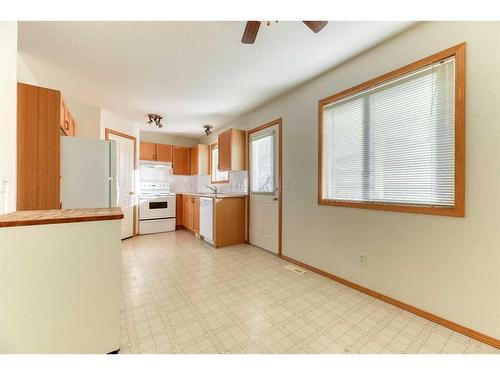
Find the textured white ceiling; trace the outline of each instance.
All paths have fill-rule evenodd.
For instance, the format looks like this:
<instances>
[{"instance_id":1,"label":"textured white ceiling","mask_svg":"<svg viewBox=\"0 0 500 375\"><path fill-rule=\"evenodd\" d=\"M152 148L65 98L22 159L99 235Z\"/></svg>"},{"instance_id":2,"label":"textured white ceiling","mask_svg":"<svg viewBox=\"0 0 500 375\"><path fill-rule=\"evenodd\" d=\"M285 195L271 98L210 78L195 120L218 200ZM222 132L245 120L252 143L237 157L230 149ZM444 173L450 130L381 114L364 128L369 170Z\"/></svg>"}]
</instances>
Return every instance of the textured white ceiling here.
<instances>
[{"instance_id":1,"label":"textured white ceiling","mask_svg":"<svg viewBox=\"0 0 500 375\"><path fill-rule=\"evenodd\" d=\"M28 60L35 76L43 73L43 65L50 65L60 72L60 88L66 94L89 104L108 109L144 124L147 113L154 112L166 115L163 131L191 136L201 136L203 123L210 123L216 128L230 122L240 115L308 80L410 26L410 22L349 22L331 21L320 33L314 34L300 21L281 21L267 26L263 23L254 45L246 45L239 43L246 22L19 22L19 51Z\"/></svg>"}]
</instances>

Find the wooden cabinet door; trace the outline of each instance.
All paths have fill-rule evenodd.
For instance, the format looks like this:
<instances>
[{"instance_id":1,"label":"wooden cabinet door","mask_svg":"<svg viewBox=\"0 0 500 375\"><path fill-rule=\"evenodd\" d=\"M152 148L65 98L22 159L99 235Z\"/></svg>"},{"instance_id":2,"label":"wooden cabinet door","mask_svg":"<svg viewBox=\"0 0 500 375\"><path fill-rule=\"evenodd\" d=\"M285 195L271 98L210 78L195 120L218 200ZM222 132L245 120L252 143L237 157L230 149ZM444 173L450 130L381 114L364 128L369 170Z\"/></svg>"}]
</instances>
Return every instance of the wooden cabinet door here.
<instances>
[{"instance_id":1,"label":"wooden cabinet door","mask_svg":"<svg viewBox=\"0 0 500 375\"><path fill-rule=\"evenodd\" d=\"M189 175L190 163L190 147L179 147L173 146L173 175Z\"/></svg>"},{"instance_id":2,"label":"wooden cabinet door","mask_svg":"<svg viewBox=\"0 0 500 375\"><path fill-rule=\"evenodd\" d=\"M183 202L183 222L184 227L190 230L194 230L193 220L194 198L194 197L186 195L184 195Z\"/></svg>"},{"instance_id":3,"label":"wooden cabinet door","mask_svg":"<svg viewBox=\"0 0 500 375\"><path fill-rule=\"evenodd\" d=\"M207 145L199 145L197 146L198 150L198 175L208 175L210 174L209 167L210 147Z\"/></svg>"},{"instance_id":4,"label":"wooden cabinet door","mask_svg":"<svg viewBox=\"0 0 500 375\"><path fill-rule=\"evenodd\" d=\"M184 225L183 224L183 195L179 194L177 194L176 197L176 226Z\"/></svg>"},{"instance_id":5,"label":"wooden cabinet door","mask_svg":"<svg viewBox=\"0 0 500 375\"><path fill-rule=\"evenodd\" d=\"M75 122L73 117L69 112L69 125L68 136L75 136Z\"/></svg>"},{"instance_id":6,"label":"wooden cabinet door","mask_svg":"<svg viewBox=\"0 0 500 375\"><path fill-rule=\"evenodd\" d=\"M182 225L186 228L188 228L188 213L189 199L190 197L186 195L183 195L182 202L183 200L182 209L183 207L182 221Z\"/></svg>"},{"instance_id":7,"label":"wooden cabinet door","mask_svg":"<svg viewBox=\"0 0 500 375\"><path fill-rule=\"evenodd\" d=\"M215 247L220 247L238 244L245 242L246 230L246 198L242 197L214 199L214 235Z\"/></svg>"},{"instance_id":8,"label":"wooden cabinet door","mask_svg":"<svg viewBox=\"0 0 500 375\"><path fill-rule=\"evenodd\" d=\"M199 162L198 157L199 153L198 150L198 146L192 146L190 150L190 175L198 175L199 173L199 167L198 169Z\"/></svg>"},{"instance_id":9,"label":"wooden cabinet door","mask_svg":"<svg viewBox=\"0 0 500 375\"><path fill-rule=\"evenodd\" d=\"M155 143L145 142L140 142L140 160L156 161L156 145Z\"/></svg>"},{"instance_id":10,"label":"wooden cabinet door","mask_svg":"<svg viewBox=\"0 0 500 375\"><path fill-rule=\"evenodd\" d=\"M193 230L195 233L199 233L200 213L200 198L198 197L194 197L193 208Z\"/></svg>"},{"instance_id":11,"label":"wooden cabinet door","mask_svg":"<svg viewBox=\"0 0 500 375\"><path fill-rule=\"evenodd\" d=\"M187 221L188 227L190 230L194 230L194 197L190 196L188 202L188 217Z\"/></svg>"},{"instance_id":12,"label":"wooden cabinet door","mask_svg":"<svg viewBox=\"0 0 500 375\"><path fill-rule=\"evenodd\" d=\"M221 171L227 171L231 170L231 147L232 129L230 129L218 135L218 169Z\"/></svg>"},{"instance_id":13,"label":"wooden cabinet door","mask_svg":"<svg viewBox=\"0 0 500 375\"><path fill-rule=\"evenodd\" d=\"M173 147L170 145L161 144L157 144L156 146L157 150L156 159L157 161L168 162L172 162L172 151Z\"/></svg>"},{"instance_id":14,"label":"wooden cabinet door","mask_svg":"<svg viewBox=\"0 0 500 375\"><path fill-rule=\"evenodd\" d=\"M61 129L64 135L69 135L70 131L70 118L68 108L61 95L61 107L60 111L61 115Z\"/></svg>"},{"instance_id":15,"label":"wooden cabinet door","mask_svg":"<svg viewBox=\"0 0 500 375\"><path fill-rule=\"evenodd\" d=\"M43 210L60 208L60 148L61 122L64 118L61 95L59 91L18 83L17 92L17 210Z\"/></svg>"}]
</instances>

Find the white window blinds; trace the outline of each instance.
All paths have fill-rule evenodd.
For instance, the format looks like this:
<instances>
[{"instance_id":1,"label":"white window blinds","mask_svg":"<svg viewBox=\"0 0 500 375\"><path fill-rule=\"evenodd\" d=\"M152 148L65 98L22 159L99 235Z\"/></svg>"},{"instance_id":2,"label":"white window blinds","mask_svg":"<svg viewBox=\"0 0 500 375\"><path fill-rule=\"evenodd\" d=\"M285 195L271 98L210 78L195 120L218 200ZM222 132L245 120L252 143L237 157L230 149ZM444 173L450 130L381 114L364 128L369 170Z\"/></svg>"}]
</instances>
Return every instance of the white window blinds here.
<instances>
[{"instance_id":1,"label":"white window blinds","mask_svg":"<svg viewBox=\"0 0 500 375\"><path fill-rule=\"evenodd\" d=\"M455 137L454 131L455 97L455 59L451 58L417 70L395 79L330 103L323 108L322 149L322 198L329 200L452 207L454 203Z\"/></svg>"}]
</instances>

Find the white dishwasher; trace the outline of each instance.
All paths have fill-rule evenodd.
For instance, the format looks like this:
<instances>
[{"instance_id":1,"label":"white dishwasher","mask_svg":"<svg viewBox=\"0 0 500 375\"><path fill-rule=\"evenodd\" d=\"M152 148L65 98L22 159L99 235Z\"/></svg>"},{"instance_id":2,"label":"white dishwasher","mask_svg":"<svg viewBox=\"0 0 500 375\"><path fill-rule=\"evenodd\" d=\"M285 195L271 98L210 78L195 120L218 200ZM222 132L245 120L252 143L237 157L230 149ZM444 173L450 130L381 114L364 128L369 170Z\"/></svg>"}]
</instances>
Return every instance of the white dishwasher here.
<instances>
[{"instance_id":1,"label":"white dishwasher","mask_svg":"<svg viewBox=\"0 0 500 375\"><path fill-rule=\"evenodd\" d=\"M200 197L200 234L205 241L213 245L213 198L204 197Z\"/></svg>"}]
</instances>

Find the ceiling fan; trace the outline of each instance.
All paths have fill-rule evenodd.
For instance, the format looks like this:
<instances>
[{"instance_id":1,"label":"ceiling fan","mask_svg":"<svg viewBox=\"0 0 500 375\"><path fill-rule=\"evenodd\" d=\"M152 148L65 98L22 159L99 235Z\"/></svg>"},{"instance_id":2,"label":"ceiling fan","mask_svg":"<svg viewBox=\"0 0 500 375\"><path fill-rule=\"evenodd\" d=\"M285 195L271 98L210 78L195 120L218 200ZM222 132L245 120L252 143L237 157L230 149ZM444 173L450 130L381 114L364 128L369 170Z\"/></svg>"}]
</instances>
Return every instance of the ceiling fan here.
<instances>
[{"instance_id":1,"label":"ceiling fan","mask_svg":"<svg viewBox=\"0 0 500 375\"><path fill-rule=\"evenodd\" d=\"M242 43L247 44L254 44L259 29L262 21L248 21L245 28L241 41ZM302 21L305 25L311 29L315 33L317 33L323 29L329 21Z\"/></svg>"}]
</instances>

